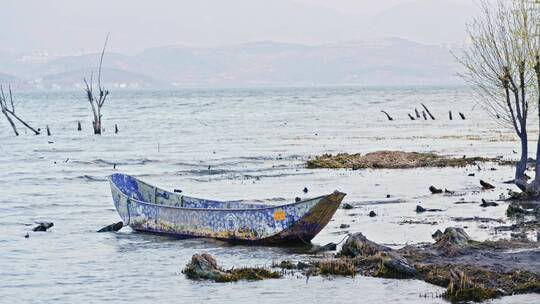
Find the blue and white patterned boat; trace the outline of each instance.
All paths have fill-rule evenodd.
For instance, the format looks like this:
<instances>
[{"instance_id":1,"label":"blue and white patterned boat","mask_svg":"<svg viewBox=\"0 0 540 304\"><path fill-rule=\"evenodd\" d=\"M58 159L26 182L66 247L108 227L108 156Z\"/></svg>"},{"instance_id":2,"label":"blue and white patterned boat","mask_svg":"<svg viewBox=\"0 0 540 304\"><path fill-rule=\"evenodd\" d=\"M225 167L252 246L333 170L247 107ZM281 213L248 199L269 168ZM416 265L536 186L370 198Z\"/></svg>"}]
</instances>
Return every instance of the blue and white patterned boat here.
<instances>
[{"instance_id":1,"label":"blue and white patterned boat","mask_svg":"<svg viewBox=\"0 0 540 304\"><path fill-rule=\"evenodd\" d=\"M331 194L289 204L278 206L237 202L225 202L189 197L181 193L169 192L143 182L131 176L123 174L114 174L109 176L114 204L124 223L137 231L165 234L181 237L204 237L228 240L264 243L276 243L309 242L326 226L340 205L346 194L336 191Z\"/></svg>"}]
</instances>

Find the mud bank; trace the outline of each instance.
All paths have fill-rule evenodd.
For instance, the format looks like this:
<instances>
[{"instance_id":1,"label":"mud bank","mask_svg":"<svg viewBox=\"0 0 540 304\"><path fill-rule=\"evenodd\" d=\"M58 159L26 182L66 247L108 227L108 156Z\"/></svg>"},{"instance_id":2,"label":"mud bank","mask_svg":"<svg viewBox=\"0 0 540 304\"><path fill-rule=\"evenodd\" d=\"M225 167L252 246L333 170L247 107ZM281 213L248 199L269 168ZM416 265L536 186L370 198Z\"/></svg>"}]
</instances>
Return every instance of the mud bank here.
<instances>
[{"instance_id":1,"label":"mud bank","mask_svg":"<svg viewBox=\"0 0 540 304\"><path fill-rule=\"evenodd\" d=\"M334 257L298 263L295 268L307 276L322 275L334 275L353 276L357 274L367 276L400 279L418 279L447 289L442 297L452 302L474 301L478 302L509 295L529 293L540 293L540 249L537 243L513 241L495 241L477 242L472 240L462 228L448 228L443 232L435 233L436 242L431 244L411 245L396 250L373 242L360 233L353 234L347 240L340 251Z\"/></svg>"},{"instance_id":2,"label":"mud bank","mask_svg":"<svg viewBox=\"0 0 540 304\"><path fill-rule=\"evenodd\" d=\"M365 154L356 154L340 153L335 155L325 154L316 157L307 161L307 168L313 169L318 168L339 169L339 168L362 169L372 168L387 169L399 169L429 167L464 167L470 165L474 165L480 162L492 162L501 165L512 165L515 161L504 160L500 158L474 157L462 157L458 158L445 156L431 153L407 152L399 151L379 151Z\"/></svg>"}]
</instances>

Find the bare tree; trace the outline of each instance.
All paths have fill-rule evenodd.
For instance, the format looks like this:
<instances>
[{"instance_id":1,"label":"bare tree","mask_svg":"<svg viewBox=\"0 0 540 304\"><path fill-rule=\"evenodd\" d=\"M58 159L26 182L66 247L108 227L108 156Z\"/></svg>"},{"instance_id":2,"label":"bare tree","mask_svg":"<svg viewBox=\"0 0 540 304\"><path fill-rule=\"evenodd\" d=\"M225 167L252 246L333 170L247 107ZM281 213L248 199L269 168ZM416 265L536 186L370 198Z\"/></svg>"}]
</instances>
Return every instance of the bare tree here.
<instances>
[{"instance_id":1,"label":"bare tree","mask_svg":"<svg viewBox=\"0 0 540 304\"><path fill-rule=\"evenodd\" d=\"M15 105L13 101L13 96L12 92L11 87L8 87L8 95L6 96L5 92L2 86L0 86L0 109L10 124L16 136L20 135L17 130L16 126L12 118L14 118L22 124L27 128L31 130L36 135L40 135L39 131L33 128L16 114Z\"/></svg>"},{"instance_id":2,"label":"bare tree","mask_svg":"<svg viewBox=\"0 0 540 304\"><path fill-rule=\"evenodd\" d=\"M91 74L89 83L86 78L84 78L85 90L87 94L87 98L91 105L93 114L93 124L94 134L101 134L102 130L102 125L101 121L102 117L101 109L103 106L109 93L101 84L101 77L102 65L105 51L109 38L109 34L108 34L105 41L101 54L98 71L97 87L99 91L97 97L94 93L93 80L93 71Z\"/></svg>"},{"instance_id":3,"label":"bare tree","mask_svg":"<svg viewBox=\"0 0 540 304\"><path fill-rule=\"evenodd\" d=\"M521 155L515 169L515 183L524 192L528 186L525 177L528 158L528 144L527 121L531 100L535 103L535 98L538 94L538 89L533 86L534 73L533 64L535 59L531 51L538 28L538 15L534 9L535 3L525 0L500 0L494 1L481 0L482 14L467 27L471 43L457 59L464 66L465 71L460 75L476 88L493 117L501 117L502 121L511 127L519 138L521 145Z\"/></svg>"},{"instance_id":4,"label":"bare tree","mask_svg":"<svg viewBox=\"0 0 540 304\"><path fill-rule=\"evenodd\" d=\"M532 17L530 22L534 24L532 28L532 33L529 40L527 40L527 45L529 49L529 53L531 58L531 65L534 72L534 78L533 85L536 95L536 104L538 112L539 122L539 128L540 126L540 0L529 2L527 9ZM540 133L538 134L535 170L535 179L528 188L528 192L531 192L537 196L540 194Z\"/></svg>"}]
</instances>

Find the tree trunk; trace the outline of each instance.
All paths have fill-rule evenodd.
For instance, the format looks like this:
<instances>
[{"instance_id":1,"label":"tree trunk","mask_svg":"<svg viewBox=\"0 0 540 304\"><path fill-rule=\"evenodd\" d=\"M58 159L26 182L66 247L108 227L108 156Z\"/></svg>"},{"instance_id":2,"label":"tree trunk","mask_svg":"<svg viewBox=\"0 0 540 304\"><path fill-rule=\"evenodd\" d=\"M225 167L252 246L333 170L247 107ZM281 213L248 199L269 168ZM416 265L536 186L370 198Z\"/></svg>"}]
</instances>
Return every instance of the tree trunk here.
<instances>
[{"instance_id":1,"label":"tree trunk","mask_svg":"<svg viewBox=\"0 0 540 304\"><path fill-rule=\"evenodd\" d=\"M520 136L521 146L521 156L516 166L515 175L515 183L518 188L524 192L527 188L527 183L524 177L527 168L528 156L528 139L525 128Z\"/></svg>"},{"instance_id":2,"label":"tree trunk","mask_svg":"<svg viewBox=\"0 0 540 304\"><path fill-rule=\"evenodd\" d=\"M99 134L97 135L101 134L101 124L99 120L95 120L93 124L94 128L94 134Z\"/></svg>"},{"instance_id":3,"label":"tree trunk","mask_svg":"<svg viewBox=\"0 0 540 304\"><path fill-rule=\"evenodd\" d=\"M2 112L5 116L10 124L16 136L19 136L19 134L13 121L6 111L4 109Z\"/></svg>"},{"instance_id":4,"label":"tree trunk","mask_svg":"<svg viewBox=\"0 0 540 304\"><path fill-rule=\"evenodd\" d=\"M28 124L23 120L20 118L12 111L7 110L8 113L10 114L26 127L32 131L33 131L35 135L39 135L41 133L35 129Z\"/></svg>"}]
</instances>

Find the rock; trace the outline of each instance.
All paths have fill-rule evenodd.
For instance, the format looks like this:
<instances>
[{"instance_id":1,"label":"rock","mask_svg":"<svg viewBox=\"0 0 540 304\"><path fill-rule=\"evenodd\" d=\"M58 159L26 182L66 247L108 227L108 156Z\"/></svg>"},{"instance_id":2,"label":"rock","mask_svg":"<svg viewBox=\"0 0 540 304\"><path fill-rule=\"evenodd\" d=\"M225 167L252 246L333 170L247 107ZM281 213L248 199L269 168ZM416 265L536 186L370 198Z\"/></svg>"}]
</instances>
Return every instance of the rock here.
<instances>
[{"instance_id":1,"label":"rock","mask_svg":"<svg viewBox=\"0 0 540 304\"><path fill-rule=\"evenodd\" d=\"M438 246L444 246L453 245L460 246L467 245L471 239L468 235L463 228L455 227L449 227L445 229L444 233L440 236L435 245Z\"/></svg>"},{"instance_id":2,"label":"rock","mask_svg":"<svg viewBox=\"0 0 540 304\"><path fill-rule=\"evenodd\" d=\"M180 189L174 189L174 193L182 193L182 190Z\"/></svg>"},{"instance_id":3,"label":"rock","mask_svg":"<svg viewBox=\"0 0 540 304\"><path fill-rule=\"evenodd\" d=\"M202 254L196 254L192 256L192 260L186 267L183 271L189 279L203 279L218 280L228 275L218 267L217 262L210 254L204 253Z\"/></svg>"},{"instance_id":4,"label":"rock","mask_svg":"<svg viewBox=\"0 0 540 304\"><path fill-rule=\"evenodd\" d=\"M308 193L308 191L309 191L307 187L306 186L303 190L304 193Z\"/></svg>"},{"instance_id":5,"label":"rock","mask_svg":"<svg viewBox=\"0 0 540 304\"><path fill-rule=\"evenodd\" d=\"M379 269L376 275L377 277L394 278L409 278L415 276L417 272L414 266L413 266L401 255L394 251L392 251L381 254L382 258L382 265Z\"/></svg>"},{"instance_id":6,"label":"rock","mask_svg":"<svg viewBox=\"0 0 540 304\"><path fill-rule=\"evenodd\" d=\"M401 255L390 248L376 243L369 240L361 233L356 233L348 237L338 256L352 258L359 257L363 259L368 263L373 263L377 266L378 270L375 276L391 278L408 278L414 276L416 273L416 269L408 263L408 261Z\"/></svg>"},{"instance_id":7,"label":"rock","mask_svg":"<svg viewBox=\"0 0 540 304\"><path fill-rule=\"evenodd\" d=\"M438 194L443 193L443 190L441 189L439 189L433 186L430 186L429 189L432 194Z\"/></svg>"},{"instance_id":8,"label":"rock","mask_svg":"<svg viewBox=\"0 0 540 304\"><path fill-rule=\"evenodd\" d=\"M517 192L510 189L509 191L508 189L508 194L511 199L513 199L517 200L521 199L522 195L522 193L521 192Z\"/></svg>"},{"instance_id":9,"label":"rock","mask_svg":"<svg viewBox=\"0 0 540 304\"><path fill-rule=\"evenodd\" d=\"M435 212L444 211L441 209L431 209L423 208L422 206L418 205L417 205L415 210L417 213L430 212Z\"/></svg>"},{"instance_id":10,"label":"rock","mask_svg":"<svg viewBox=\"0 0 540 304\"><path fill-rule=\"evenodd\" d=\"M443 236L443 232L441 230L437 229L432 235L432 238L436 241L437 241Z\"/></svg>"},{"instance_id":11,"label":"rock","mask_svg":"<svg viewBox=\"0 0 540 304\"><path fill-rule=\"evenodd\" d=\"M301 270L309 268L313 268L314 266L310 264L305 262L299 261L296 266L297 269Z\"/></svg>"},{"instance_id":12,"label":"rock","mask_svg":"<svg viewBox=\"0 0 540 304\"><path fill-rule=\"evenodd\" d=\"M27 232L24 236L25 238L29 238L29 234Z\"/></svg>"},{"instance_id":13,"label":"rock","mask_svg":"<svg viewBox=\"0 0 540 304\"><path fill-rule=\"evenodd\" d=\"M354 233L348 237L341 250L339 254L341 256L353 257L360 256L371 256L381 252L391 251L392 249L388 247L378 244L369 240L361 233Z\"/></svg>"},{"instance_id":14,"label":"rock","mask_svg":"<svg viewBox=\"0 0 540 304\"><path fill-rule=\"evenodd\" d=\"M492 185L491 184L486 182L482 180L480 180L480 185L481 185L483 189L487 190L489 189L493 189L496 187Z\"/></svg>"},{"instance_id":15,"label":"rock","mask_svg":"<svg viewBox=\"0 0 540 304\"><path fill-rule=\"evenodd\" d=\"M482 204L481 202L480 206L485 208L486 207L498 206L499 205L495 202L491 202L487 201L484 199L482 199Z\"/></svg>"},{"instance_id":16,"label":"rock","mask_svg":"<svg viewBox=\"0 0 540 304\"><path fill-rule=\"evenodd\" d=\"M351 204L347 203L344 203L342 207L344 209L349 210L354 208Z\"/></svg>"},{"instance_id":17,"label":"rock","mask_svg":"<svg viewBox=\"0 0 540 304\"><path fill-rule=\"evenodd\" d=\"M369 213L369 217L374 217L378 215L374 212L374 211L370 211Z\"/></svg>"},{"instance_id":18,"label":"rock","mask_svg":"<svg viewBox=\"0 0 540 304\"><path fill-rule=\"evenodd\" d=\"M419 205L417 205L416 208L416 212L419 213L426 212L427 210Z\"/></svg>"},{"instance_id":19,"label":"rock","mask_svg":"<svg viewBox=\"0 0 540 304\"><path fill-rule=\"evenodd\" d=\"M284 260L286 261L281 261L277 266L282 269L295 269L295 266L292 261L288 260Z\"/></svg>"},{"instance_id":20,"label":"rock","mask_svg":"<svg viewBox=\"0 0 540 304\"><path fill-rule=\"evenodd\" d=\"M260 280L270 278L280 278L282 274L262 268L250 267L236 268L226 271L219 267L216 260L210 255L206 253L202 254L196 254L192 256L191 262L186 265L182 272L190 279L203 279L212 280L216 282L234 282L240 280Z\"/></svg>"},{"instance_id":21,"label":"rock","mask_svg":"<svg viewBox=\"0 0 540 304\"><path fill-rule=\"evenodd\" d=\"M475 173L471 173L467 175L470 177L474 177L475 175Z\"/></svg>"},{"instance_id":22,"label":"rock","mask_svg":"<svg viewBox=\"0 0 540 304\"><path fill-rule=\"evenodd\" d=\"M519 203L514 202L509 205L507 209L506 214L508 217L524 215L536 215L540 214L540 210L538 209L527 209L522 207Z\"/></svg>"},{"instance_id":23,"label":"rock","mask_svg":"<svg viewBox=\"0 0 540 304\"><path fill-rule=\"evenodd\" d=\"M351 226L347 224L341 224L339 228L342 229L348 228Z\"/></svg>"},{"instance_id":24,"label":"rock","mask_svg":"<svg viewBox=\"0 0 540 304\"><path fill-rule=\"evenodd\" d=\"M387 193L386 198L390 198L391 196L392 195L388 194Z\"/></svg>"},{"instance_id":25,"label":"rock","mask_svg":"<svg viewBox=\"0 0 540 304\"><path fill-rule=\"evenodd\" d=\"M123 223L121 220L120 222L114 223L104 227L98 230L97 232L101 233L102 232L116 232L123 228Z\"/></svg>"},{"instance_id":26,"label":"rock","mask_svg":"<svg viewBox=\"0 0 540 304\"><path fill-rule=\"evenodd\" d=\"M515 232L511 232L510 235L512 240L523 241L528 241L527 233L523 231L517 231Z\"/></svg>"},{"instance_id":27,"label":"rock","mask_svg":"<svg viewBox=\"0 0 540 304\"><path fill-rule=\"evenodd\" d=\"M33 228L33 231L36 232L40 231L42 232L46 231L50 228L54 226L54 223L50 222L41 222L40 224L39 222L37 226Z\"/></svg>"},{"instance_id":28,"label":"rock","mask_svg":"<svg viewBox=\"0 0 540 304\"><path fill-rule=\"evenodd\" d=\"M331 242L323 246L315 245L313 245L310 251L310 252L314 253L318 253L330 251L333 251L337 249L337 244Z\"/></svg>"}]
</instances>

